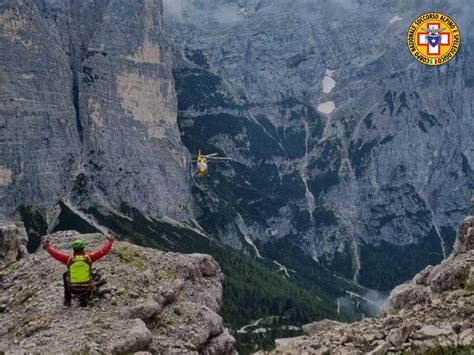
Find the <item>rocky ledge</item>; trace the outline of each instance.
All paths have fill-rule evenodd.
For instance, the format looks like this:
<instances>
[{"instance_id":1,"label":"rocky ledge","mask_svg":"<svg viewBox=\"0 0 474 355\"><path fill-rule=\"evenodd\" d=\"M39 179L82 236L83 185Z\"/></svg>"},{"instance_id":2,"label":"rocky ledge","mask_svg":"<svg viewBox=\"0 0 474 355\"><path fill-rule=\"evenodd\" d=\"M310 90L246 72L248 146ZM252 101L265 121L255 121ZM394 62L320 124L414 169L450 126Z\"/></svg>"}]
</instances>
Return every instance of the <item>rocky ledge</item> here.
<instances>
[{"instance_id":1,"label":"rocky ledge","mask_svg":"<svg viewBox=\"0 0 474 355\"><path fill-rule=\"evenodd\" d=\"M87 308L81 308L74 299L71 307L63 306L62 275L66 268L41 249L16 261L17 255L10 246L9 253L16 256L0 270L0 353L14 354L21 353L51 353L72 354L127 353L146 352L154 354L184 353L189 354L234 354L234 340L224 328L222 318L216 313L221 305L223 275L218 265L211 256L199 254L184 255L175 253L165 253L152 249L135 246L126 242L116 242L110 253L94 264L94 272L98 287L92 300ZM75 231L54 233L50 236L51 244L58 249L66 252L74 239L80 238L86 240L89 250L99 249L107 240L100 234L79 235Z\"/></svg>"},{"instance_id":2,"label":"rocky ledge","mask_svg":"<svg viewBox=\"0 0 474 355\"><path fill-rule=\"evenodd\" d=\"M304 336L277 340L277 346L272 354L355 354L395 354L426 353L437 350L463 354L472 354L474 350L474 210L471 206L471 216L465 218L459 228L455 245L453 251L449 257L437 266L429 266L415 276L413 280L398 286L392 291L381 314L375 318L371 318L352 324L346 324L325 320L303 326ZM474 206L474 198L470 205Z\"/></svg>"}]
</instances>

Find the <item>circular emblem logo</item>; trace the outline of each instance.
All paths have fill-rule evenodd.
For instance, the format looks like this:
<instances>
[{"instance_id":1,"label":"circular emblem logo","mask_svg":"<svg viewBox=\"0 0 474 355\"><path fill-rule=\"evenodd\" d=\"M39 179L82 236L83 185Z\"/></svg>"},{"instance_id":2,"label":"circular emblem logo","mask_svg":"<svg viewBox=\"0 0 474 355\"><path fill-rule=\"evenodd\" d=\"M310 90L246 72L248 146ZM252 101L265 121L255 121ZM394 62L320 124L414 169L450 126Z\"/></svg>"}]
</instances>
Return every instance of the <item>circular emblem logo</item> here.
<instances>
[{"instance_id":1,"label":"circular emblem logo","mask_svg":"<svg viewBox=\"0 0 474 355\"><path fill-rule=\"evenodd\" d=\"M407 37L408 48L412 56L422 64L436 66L446 63L454 57L458 50L460 45L460 32L455 22L448 16L441 13L433 12L429 12L421 15L412 22L408 30Z\"/></svg>"}]
</instances>

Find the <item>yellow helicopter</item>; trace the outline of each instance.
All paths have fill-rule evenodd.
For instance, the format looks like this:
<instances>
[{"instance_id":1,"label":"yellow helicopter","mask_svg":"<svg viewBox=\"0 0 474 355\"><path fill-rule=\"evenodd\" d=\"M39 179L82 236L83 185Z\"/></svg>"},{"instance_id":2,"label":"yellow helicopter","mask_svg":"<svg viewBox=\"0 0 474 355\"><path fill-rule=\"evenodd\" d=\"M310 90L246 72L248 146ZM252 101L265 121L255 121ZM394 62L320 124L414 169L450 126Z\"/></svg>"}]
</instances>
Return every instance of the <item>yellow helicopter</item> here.
<instances>
[{"instance_id":1,"label":"yellow helicopter","mask_svg":"<svg viewBox=\"0 0 474 355\"><path fill-rule=\"evenodd\" d=\"M200 149L197 156L196 155L196 160L192 161L196 163L196 168L195 175L200 176L206 176L208 171L208 159L213 160L232 160L231 158L219 157L217 157L218 153L216 153L205 155L201 153Z\"/></svg>"}]
</instances>

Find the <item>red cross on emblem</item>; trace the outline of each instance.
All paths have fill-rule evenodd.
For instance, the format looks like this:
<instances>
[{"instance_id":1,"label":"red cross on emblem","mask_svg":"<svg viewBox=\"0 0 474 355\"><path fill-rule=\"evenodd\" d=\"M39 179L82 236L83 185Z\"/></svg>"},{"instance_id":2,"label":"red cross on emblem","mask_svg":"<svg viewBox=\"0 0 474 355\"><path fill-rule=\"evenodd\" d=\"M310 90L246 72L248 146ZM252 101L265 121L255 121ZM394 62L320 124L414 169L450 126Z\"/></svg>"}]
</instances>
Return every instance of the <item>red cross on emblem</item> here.
<instances>
[{"instance_id":1,"label":"red cross on emblem","mask_svg":"<svg viewBox=\"0 0 474 355\"><path fill-rule=\"evenodd\" d=\"M418 32L417 45L426 47L426 51L428 56L433 56L440 55L440 50L441 46L450 46L451 42L451 37L449 32L438 32L439 37L440 37L439 41L437 45L433 47L428 42L428 35L430 35L430 32ZM432 29L440 29L442 23L436 22L431 23L426 23L427 28Z\"/></svg>"}]
</instances>

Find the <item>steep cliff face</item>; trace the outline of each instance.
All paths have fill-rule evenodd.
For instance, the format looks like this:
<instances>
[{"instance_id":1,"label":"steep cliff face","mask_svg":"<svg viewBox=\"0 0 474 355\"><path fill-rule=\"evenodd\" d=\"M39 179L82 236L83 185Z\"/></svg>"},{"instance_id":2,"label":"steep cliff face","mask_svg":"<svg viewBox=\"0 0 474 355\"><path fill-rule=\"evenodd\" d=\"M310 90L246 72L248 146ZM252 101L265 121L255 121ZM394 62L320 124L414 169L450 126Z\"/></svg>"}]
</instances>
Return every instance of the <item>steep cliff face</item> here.
<instances>
[{"instance_id":1,"label":"steep cliff face","mask_svg":"<svg viewBox=\"0 0 474 355\"><path fill-rule=\"evenodd\" d=\"M145 0L131 3L119 0L98 1L92 0L78 2L67 0L23 1L9 0L0 7L0 23L2 27L0 65L2 80L1 90L0 115L2 130L0 172L1 215L4 219L19 204L37 205L49 207L60 198L68 199L83 207L96 201L118 206L123 202L152 214L164 214L179 218L192 217L192 209L186 153L182 149L176 119L176 98L168 50L164 43L162 29L162 3L158 0Z\"/></svg>"},{"instance_id":2,"label":"steep cliff face","mask_svg":"<svg viewBox=\"0 0 474 355\"><path fill-rule=\"evenodd\" d=\"M439 265L428 267L416 275L413 280L396 287L392 292L381 315L376 318L368 319L350 325L328 321L317 322L302 327L306 336L277 340L277 348L271 353L278 354L299 354L308 352L315 354L340 353L368 354L431 353L441 353L472 354L474 342L474 315L472 306L474 301L474 215L465 218L459 228L453 253Z\"/></svg>"},{"instance_id":3,"label":"steep cliff face","mask_svg":"<svg viewBox=\"0 0 474 355\"><path fill-rule=\"evenodd\" d=\"M94 274L96 289L93 299L86 308L81 308L74 298L71 308L63 306L62 274L65 270L65 266L54 260L42 249L19 260L0 271L0 287L2 291L0 299L0 352L13 353L23 353L31 351L45 353L55 352L64 354L83 353L110 353L119 354L146 351L157 353L222 354L234 354L234 340L224 329L221 317L216 313L221 305L223 275L217 263L209 255L166 253L147 248L138 247L125 242L116 242L109 254L94 264ZM83 238L91 250L100 248L105 238L99 234L79 234L75 232L61 232L50 236L53 245L60 250L69 251L73 239Z\"/></svg>"},{"instance_id":4,"label":"steep cliff face","mask_svg":"<svg viewBox=\"0 0 474 355\"><path fill-rule=\"evenodd\" d=\"M455 229L466 208L455 201L464 201L472 189L474 160L472 107L467 103L472 101L472 27L464 15L473 9L471 4L422 2L358 1L316 2L195 0L188 2L165 2L165 26L176 44L175 76L178 92L180 126L184 144L191 150L218 151L233 158L234 162L213 167L210 179L196 183L195 195L207 215L201 223L234 246L254 250L245 240L257 240L262 255L274 255L275 247L294 245L341 273L369 287L389 288L429 263L437 262L448 255L454 241ZM435 10L448 13L457 21L462 33L462 48L454 61L437 68L429 68L414 61L406 49L405 36L409 23L421 13ZM211 213L219 214L219 225L208 223ZM402 271L393 268L401 260L408 261ZM380 269L380 277L373 278L373 269Z\"/></svg>"},{"instance_id":5,"label":"steep cliff face","mask_svg":"<svg viewBox=\"0 0 474 355\"><path fill-rule=\"evenodd\" d=\"M67 187L72 185L73 175L80 162L80 145L76 122L76 117L72 97L72 74L69 64L70 60L62 43L58 42L59 33L44 25L43 16L34 2L12 1L2 2L0 9L0 75L1 79L0 92L0 125L1 129L0 150L0 218L2 219L18 205L25 202L41 205L49 205L67 192Z\"/></svg>"}]
</instances>

